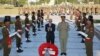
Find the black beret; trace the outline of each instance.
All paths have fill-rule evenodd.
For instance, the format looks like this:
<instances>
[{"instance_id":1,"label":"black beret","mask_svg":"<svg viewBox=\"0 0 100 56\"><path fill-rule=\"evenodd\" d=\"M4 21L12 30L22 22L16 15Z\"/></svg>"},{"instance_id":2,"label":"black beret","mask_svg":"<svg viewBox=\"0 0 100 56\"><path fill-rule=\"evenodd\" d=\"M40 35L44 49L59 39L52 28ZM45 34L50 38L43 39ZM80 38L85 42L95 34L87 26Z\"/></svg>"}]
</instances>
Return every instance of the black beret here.
<instances>
[{"instance_id":1,"label":"black beret","mask_svg":"<svg viewBox=\"0 0 100 56\"><path fill-rule=\"evenodd\" d=\"M11 21L11 17L9 16L5 16L4 20L4 24L6 22L10 22Z\"/></svg>"},{"instance_id":2,"label":"black beret","mask_svg":"<svg viewBox=\"0 0 100 56\"><path fill-rule=\"evenodd\" d=\"M32 13L33 14L35 14L34 10Z\"/></svg>"},{"instance_id":3,"label":"black beret","mask_svg":"<svg viewBox=\"0 0 100 56\"><path fill-rule=\"evenodd\" d=\"M90 15L89 14L88 19L93 19L93 17L94 16Z\"/></svg>"},{"instance_id":4,"label":"black beret","mask_svg":"<svg viewBox=\"0 0 100 56\"><path fill-rule=\"evenodd\" d=\"M86 15L88 13L83 13L83 15Z\"/></svg>"},{"instance_id":5,"label":"black beret","mask_svg":"<svg viewBox=\"0 0 100 56\"><path fill-rule=\"evenodd\" d=\"M16 19L20 19L20 16L16 16Z\"/></svg>"},{"instance_id":6,"label":"black beret","mask_svg":"<svg viewBox=\"0 0 100 56\"><path fill-rule=\"evenodd\" d=\"M62 15L61 14L61 18L66 18L66 16Z\"/></svg>"},{"instance_id":7,"label":"black beret","mask_svg":"<svg viewBox=\"0 0 100 56\"><path fill-rule=\"evenodd\" d=\"M28 16L28 13L26 13L25 16Z\"/></svg>"}]
</instances>

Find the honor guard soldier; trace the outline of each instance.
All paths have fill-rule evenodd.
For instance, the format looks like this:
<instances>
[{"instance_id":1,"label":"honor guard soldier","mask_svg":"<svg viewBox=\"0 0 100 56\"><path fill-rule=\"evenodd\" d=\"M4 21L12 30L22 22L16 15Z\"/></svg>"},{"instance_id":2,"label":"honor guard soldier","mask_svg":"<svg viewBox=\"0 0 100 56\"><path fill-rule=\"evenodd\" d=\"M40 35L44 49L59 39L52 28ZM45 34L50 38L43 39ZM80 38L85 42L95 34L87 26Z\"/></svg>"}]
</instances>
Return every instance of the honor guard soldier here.
<instances>
[{"instance_id":1,"label":"honor guard soldier","mask_svg":"<svg viewBox=\"0 0 100 56\"><path fill-rule=\"evenodd\" d=\"M49 19L49 23L45 25L46 37L47 44L48 43L54 44L55 35L54 31L55 33L55 24L52 23L52 19Z\"/></svg>"},{"instance_id":2,"label":"honor guard soldier","mask_svg":"<svg viewBox=\"0 0 100 56\"><path fill-rule=\"evenodd\" d=\"M81 21L81 25L80 23L81 27L81 31L85 32L85 28L87 19L86 17L86 13L81 14L83 15Z\"/></svg>"},{"instance_id":3,"label":"honor guard soldier","mask_svg":"<svg viewBox=\"0 0 100 56\"><path fill-rule=\"evenodd\" d=\"M5 16L3 30L2 28L3 40L3 56L9 56L10 55L11 47L11 37L10 39L9 34L10 22L10 18L11 20L10 16Z\"/></svg>"},{"instance_id":4,"label":"honor guard soldier","mask_svg":"<svg viewBox=\"0 0 100 56\"><path fill-rule=\"evenodd\" d=\"M81 14L83 15L81 21L80 26L81 24L81 31L84 32L85 32L86 28L86 24L87 18L86 17L86 13ZM84 43L84 36L82 36L82 40L81 43Z\"/></svg>"},{"instance_id":5,"label":"honor guard soldier","mask_svg":"<svg viewBox=\"0 0 100 56\"><path fill-rule=\"evenodd\" d=\"M44 22L44 13L42 9L41 12L41 27L45 27L43 26Z\"/></svg>"},{"instance_id":6,"label":"honor guard soldier","mask_svg":"<svg viewBox=\"0 0 100 56\"><path fill-rule=\"evenodd\" d=\"M32 25L33 35L36 35L36 21L35 12L32 12Z\"/></svg>"},{"instance_id":7,"label":"honor guard soldier","mask_svg":"<svg viewBox=\"0 0 100 56\"><path fill-rule=\"evenodd\" d=\"M21 49L21 44L22 32L18 33L20 34L20 37L16 35L16 42L17 52L19 52L19 53L24 51L22 50ZM22 31L22 25L20 20L20 16L16 16L15 29L15 31L19 31L18 30Z\"/></svg>"},{"instance_id":8,"label":"honor guard soldier","mask_svg":"<svg viewBox=\"0 0 100 56\"><path fill-rule=\"evenodd\" d=\"M38 10L37 15L37 21L38 27L38 31L42 31L40 29L41 19L41 15L40 10Z\"/></svg>"},{"instance_id":9,"label":"honor guard soldier","mask_svg":"<svg viewBox=\"0 0 100 56\"><path fill-rule=\"evenodd\" d=\"M77 8L76 13L76 17L75 18L77 29L77 31L80 31L81 29L80 25L81 19L81 13Z\"/></svg>"},{"instance_id":10,"label":"honor guard soldier","mask_svg":"<svg viewBox=\"0 0 100 56\"><path fill-rule=\"evenodd\" d=\"M89 56L93 56L93 40L94 34L94 30L93 17L91 14L88 18L87 22L86 23L86 33L88 36L88 40L87 38L85 42L86 50L86 55Z\"/></svg>"},{"instance_id":11,"label":"honor guard soldier","mask_svg":"<svg viewBox=\"0 0 100 56\"><path fill-rule=\"evenodd\" d=\"M29 40L29 36L30 24L28 16L28 14L25 14L25 37L27 38L26 42L32 42Z\"/></svg>"},{"instance_id":12,"label":"honor guard soldier","mask_svg":"<svg viewBox=\"0 0 100 56\"><path fill-rule=\"evenodd\" d=\"M10 54L12 42L11 38L12 40L11 36L12 37L19 33L21 31L18 31L14 33L10 34L9 31L10 33L9 29L10 27L10 23L11 19L10 21L11 17L9 16L5 16L4 21L4 25L2 29L3 41L3 56L9 56Z\"/></svg>"}]
</instances>

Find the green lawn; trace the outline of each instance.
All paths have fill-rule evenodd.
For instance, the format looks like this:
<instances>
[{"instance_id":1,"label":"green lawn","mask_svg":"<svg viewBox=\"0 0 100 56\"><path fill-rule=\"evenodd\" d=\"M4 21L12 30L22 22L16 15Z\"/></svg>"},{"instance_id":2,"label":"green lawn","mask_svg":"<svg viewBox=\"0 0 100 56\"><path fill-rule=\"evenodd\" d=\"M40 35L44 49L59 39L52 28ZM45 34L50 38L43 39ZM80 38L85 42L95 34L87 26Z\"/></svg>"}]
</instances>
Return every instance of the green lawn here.
<instances>
[{"instance_id":1,"label":"green lawn","mask_svg":"<svg viewBox=\"0 0 100 56\"><path fill-rule=\"evenodd\" d=\"M94 23L100 23L100 20L94 20Z\"/></svg>"},{"instance_id":2,"label":"green lawn","mask_svg":"<svg viewBox=\"0 0 100 56\"><path fill-rule=\"evenodd\" d=\"M56 0L56 4L59 4L66 1L77 4L78 2L78 0ZM41 0L36 4L40 4L46 2L48 3L50 0ZM95 0L95 3L100 3L100 1L99 0ZM82 2L88 3L85 1L89 1L87 0Z\"/></svg>"}]
</instances>

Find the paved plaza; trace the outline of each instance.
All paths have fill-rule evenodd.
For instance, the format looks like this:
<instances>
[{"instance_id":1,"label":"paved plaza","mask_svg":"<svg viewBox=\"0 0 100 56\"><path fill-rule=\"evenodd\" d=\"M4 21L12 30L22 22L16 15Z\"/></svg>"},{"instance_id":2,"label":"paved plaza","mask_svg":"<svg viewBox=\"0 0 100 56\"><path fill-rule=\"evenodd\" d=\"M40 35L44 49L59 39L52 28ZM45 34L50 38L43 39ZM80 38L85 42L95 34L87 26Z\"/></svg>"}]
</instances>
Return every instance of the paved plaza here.
<instances>
[{"instance_id":1,"label":"paved plaza","mask_svg":"<svg viewBox=\"0 0 100 56\"><path fill-rule=\"evenodd\" d=\"M26 39L24 33L23 34L22 41L23 45L22 43L22 49L25 50L21 53L17 53L16 50L16 40L13 41L12 47L11 51L10 56L39 56L38 52L38 48L41 44L45 42L46 40L45 35L46 37L46 33L44 29L45 28L41 28L42 31L37 31L37 36L33 36L32 33L32 28L30 31L30 38L32 42L28 43L27 44ZM86 52L84 43L81 43L82 38L79 36L78 37L78 32L76 30L75 24L73 19L72 22L68 21L68 22L70 26L70 28L68 36L68 41L66 49L67 47L67 56L86 56ZM100 40L95 36L94 35L93 44L94 44L93 47L94 56L100 56ZM60 56L60 50L59 37L57 29L55 32L55 38L56 36L55 41L55 45L58 47L59 51L59 55L57 56ZM50 17L54 20L53 21L56 25L56 27L59 21L60 23L60 18L57 16L52 16ZM0 51L0 56L3 56L2 53L3 55L2 48ZM15 31L14 30L14 26L12 24L12 31L11 32ZM1 37L2 39L2 34L0 32L0 37L1 35L0 39ZM99 24L94 27L100 26L100 24ZM45 25L47 23L45 20Z\"/></svg>"}]
</instances>

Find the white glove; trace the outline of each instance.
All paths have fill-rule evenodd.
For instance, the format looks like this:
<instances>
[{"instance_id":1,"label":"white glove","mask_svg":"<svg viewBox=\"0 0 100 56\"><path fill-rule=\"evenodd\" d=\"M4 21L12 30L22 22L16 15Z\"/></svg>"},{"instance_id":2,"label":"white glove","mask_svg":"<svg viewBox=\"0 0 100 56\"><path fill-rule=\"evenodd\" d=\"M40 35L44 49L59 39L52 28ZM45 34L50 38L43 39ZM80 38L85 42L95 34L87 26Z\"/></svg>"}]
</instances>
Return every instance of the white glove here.
<instances>
[{"instance_id":1,"label":"white glove","mask_svg":"<svg viewBox=\"0 0 100 56\"><path fill-rule=\"evenodd\" d=\"M88 38L88 35L85 33L81 31L77 32L82 35L86 38Z\"/></svg>"},{"instance_id":2,"label":"white glove","mask_svg":"<svg viewBox=\"0 0 100 56\"><path fill-rule=\"evenodd\" d=\"M20 38L21 38L21 36L18 32L16 35Z\"/></svg>"},{"instance_id":3,"label":"white glove","mask_svg":"<svg viewBox=\"0 0 100 56\"><path fill-rule=\"evenodd\" d=\"M11 37L17 34L17 32L15 32L11 34L8 36Z\"/></svg>"},{"instance_id":4,"label":"white glove","mask_svg":"<svg viewBox=\"0 0 100 56\"><path fill-rule=\"evenodd\" d=\"M29 30L26 26L25 29L26 31L30 31Z\"/></svg>"}]
</instances>

